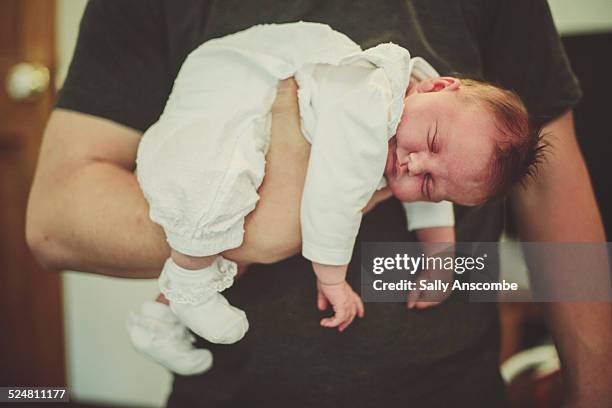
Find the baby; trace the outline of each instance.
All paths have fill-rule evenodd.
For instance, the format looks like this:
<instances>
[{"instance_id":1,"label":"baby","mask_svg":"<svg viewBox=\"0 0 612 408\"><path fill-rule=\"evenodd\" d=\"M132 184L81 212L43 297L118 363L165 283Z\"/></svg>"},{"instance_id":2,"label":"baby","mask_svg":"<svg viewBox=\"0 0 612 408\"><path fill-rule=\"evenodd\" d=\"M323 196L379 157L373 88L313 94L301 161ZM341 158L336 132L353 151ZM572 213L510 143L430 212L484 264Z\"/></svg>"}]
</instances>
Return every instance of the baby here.
<instances>
[{"instance_id":1,"label":"baby","mask_svg":"<svg viewBox=\"0 0 612 408\"><path fill-rule=\"evenodd\" d=\"M331 305L335 315L321 320L321 326L345 329L356 316L364 316L363 302L344 280L365 205L376 190L387 184L394 195L405 204L408 221L415 230L446 226L448 241L454 240L452 206L446 200L471 206L503 193L529 172L537 154L538 136L530 127L525 108L515 94L481 82L441 76L422 58L411 58L407 50L393 44L382 44L364 51L349 38L322 24L302 23L257 26L241 32L207 42L191 53L181 68L162 116L145 134L139 146L137 176L149 205L151 219L162 226L173 252L163 267L159 281L161 292L169 302L171 312L164 304L148 302L140 315L132 315L128 326L135 348L179 374L201 373L213 364L209 351L195 348L185 326L210 342L228 344L240 340L249 328L245 313L229 304L220 292L232 285L237 265L218 254L242 244L244 217L256 207L257 191L264 178L265 156L270 135L271 107L279 80L295 77L299 87L298 96L302 133L312 145L301 205L302 255L311 261L317 280L319 309ZM162 330L167 341L155 344Z\"/></svg>"}]
</instances>

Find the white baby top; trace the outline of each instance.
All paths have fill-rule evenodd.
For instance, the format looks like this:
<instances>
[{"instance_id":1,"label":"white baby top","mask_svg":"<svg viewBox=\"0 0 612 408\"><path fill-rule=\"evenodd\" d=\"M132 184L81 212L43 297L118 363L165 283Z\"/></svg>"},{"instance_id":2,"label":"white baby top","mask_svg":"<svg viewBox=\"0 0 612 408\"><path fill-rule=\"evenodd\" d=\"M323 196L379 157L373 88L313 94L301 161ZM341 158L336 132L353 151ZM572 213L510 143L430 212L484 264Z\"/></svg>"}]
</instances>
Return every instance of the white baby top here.
<instances>
[{"instance_id":1,"label":"white baby top","mask_svg":"<svg viewBox=\"0 0 612 408\"><path fill-rule=\"evenodd\" d=\"M383 173L387 157L388 141L395 133L403 110L405 93L411 76L422 79L438 75L423 58L411 58L407 50L392 43L382 44L364 51L346 36L322 24L301 22L287 24L259 25L238 33L208 41L191 53L178 76L172 94L192 98L187 87L200 76L206 76L207 87L217 87L219 98L223 97L224 82L213 78L227 78L237 60L251 67L232 78L244 91L244 97L261 94L262 70L270 77L269 92L261 96L262 104L269 103L274 99L276 81L294 76L299 86L298 95L302 132L312 145L301 205L302 255L312 261L333 266L349 263L361 220L362 210L376 190L384 185ZM405 207L410 229L439 226L452 226L454 222L452 204L443 203L406 203ZM248 121L252 119L248 114L239 116L229 112L219 112L219 120ZM179 102L173 109L181 109ZM245 72L253 72L252 78Z\"/></svg>"}]
</instances>

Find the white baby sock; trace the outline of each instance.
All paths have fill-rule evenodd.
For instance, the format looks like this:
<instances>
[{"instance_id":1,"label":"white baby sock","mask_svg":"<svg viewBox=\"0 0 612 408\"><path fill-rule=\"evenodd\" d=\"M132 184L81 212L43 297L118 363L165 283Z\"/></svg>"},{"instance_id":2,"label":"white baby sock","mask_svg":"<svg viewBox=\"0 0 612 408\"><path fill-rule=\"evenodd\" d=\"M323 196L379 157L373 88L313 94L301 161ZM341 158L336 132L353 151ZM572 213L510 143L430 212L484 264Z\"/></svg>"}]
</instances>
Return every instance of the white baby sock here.
<instances>
[{"instance_id":1,"label":"white baby sock","mask_svg":"<svg viewBox=\"0 0 612 408\"><path fill-rule=\"evenodd\" d=\"M248 321L243 311L230 305L226 299L219 293L232 285L237 271L237 264L218 256L209 267L199 270L188 270L180 267L170 258L166 261L159 279L160 290L169 301L171 309L186 326L200 336L213 343L226 344L234 343L242 339L248 329Z\"/></svg>"},{"instance_id":2,"label":"white baby sock","mask_svg":"<svg viewBox=\"0 0 612 408\"><path fill-rule=\"evenodd\" d=\"M212 367L213 357L209 350L195 348L192 343L196 340L193 336L172 312L168 306L158 302L149 301L142 305L140 313L131 312L128 317L127 328L132 344L138 351L177 374L186 375L191 375L203 373Z\"/></svg>"}]
</instances>

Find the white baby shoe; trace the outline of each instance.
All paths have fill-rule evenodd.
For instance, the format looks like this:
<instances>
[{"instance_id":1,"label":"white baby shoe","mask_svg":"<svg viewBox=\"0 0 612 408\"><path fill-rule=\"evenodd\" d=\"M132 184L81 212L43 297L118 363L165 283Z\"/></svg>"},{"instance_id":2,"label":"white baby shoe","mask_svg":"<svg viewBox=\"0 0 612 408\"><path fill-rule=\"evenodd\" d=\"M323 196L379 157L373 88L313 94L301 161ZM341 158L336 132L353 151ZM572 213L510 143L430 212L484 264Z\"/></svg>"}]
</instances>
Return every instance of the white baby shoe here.
<instances>
[{"instance_id":1,"label":"white baby shoe","mask_svg":"<svg viewBox=\"0 0 612 408\"><path fill-rule=\"evenodd\" d=\"M218 256L209 267L199 270L189 270L179 267L170 257L166 262L159 279L160 290L169 301L171 310L175 313L182 323L198 335L213 343L224 344L234 343L242 339L249 327L246 315L243 311L230 305L226 299L219 293L232 285L237 271L237 264Z\"/></svg>"},{"instance_id":2,"label":"white baby shoe","mask_svg":"<svg viewBox=\"0 0 612 408\"><path fill-rule=\"evenodd\" d=\"M186 375L193 375L203 373L212 367L213 357L209 350L195 348L193 344L195 338L171 311L169 307L161 303L150 301L143 304L140 313L131 312L128 317L127 328L133 346L141 353L177 374Z\"/></svg>"}]
</instances>

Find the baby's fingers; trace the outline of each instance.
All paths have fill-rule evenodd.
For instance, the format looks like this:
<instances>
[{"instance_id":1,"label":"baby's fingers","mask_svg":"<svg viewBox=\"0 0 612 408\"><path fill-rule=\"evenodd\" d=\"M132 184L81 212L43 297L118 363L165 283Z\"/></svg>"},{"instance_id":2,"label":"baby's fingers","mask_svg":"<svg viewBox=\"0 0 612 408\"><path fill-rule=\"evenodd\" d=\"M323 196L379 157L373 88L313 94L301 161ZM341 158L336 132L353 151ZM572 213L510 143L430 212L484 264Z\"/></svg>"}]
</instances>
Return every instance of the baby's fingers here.
<instances>
[{"instance_id":1,"label":"baby's fingers","mask_svg":"<svg viewBox=\"0 0 612 408\"><path fill-rule=\"evenodd\" d=\"M344 307L335 309L335 313L334 316L322 319L321 322L321 326L331 328L340 326L344 322L349 318L349 311L347 307Z\"/></svg>"},{"instance_id":2,"label":"baby's fingers","mask_svg":"<svg viewBox=\"0 0 612 408\"><path fill-rule=\"evenodd\" d=\"M408 297L407 306L409 310L415 308L420 310L429 308L437 305L441 303L441 301L429 301L419 300L428 297L432 296L426 296L426 292L416 289L417 290L410 291Z\"/></svg>"},{"instance_id":3,"label":"baby's fingers","mask_svg":"<svg viewBox=\"0 0 612 408\"><path fill-rule=\"evenodd\" d=\"M351 302L349 306L349 314L347 320L340 325L339 327L339 331L341 332L345 330L353 321L357 315L358 311L357 305L356 302Z\"/></svg>"},{"instance_id":4,"label":"baby's fingers","mask_svg":"<svg viewBox=\"0 0 612 408\"><path fill-rule=\"evenodd\" d=\"M407 306L408 309L411 309L415 307L419 298L420 298L421 292L419 289L417 289L409 291L408 295Z\"/></svg>"},{"instance_id":5,"label":"baby's fingers","mask_svg":"<svg viewBox=\"0 0 612 408\"><path fill-rule=\"evenodd\" d=\"M320 311L324 311L328 306L328 302L326 298L323 294L322 292L318 291L317 294L317 306Z\"/></svg>"},{"instance_id":6,"label":"baby's fingers","mask_svg":"<svg viewBox=\"0 0 612 408\"><path fill-rule=\"evenodd\" d=\"M356 315L356 308L354 305L351 309L350 314L349 312L348 320L341 324L338 329L341 332L343 332L353 321Z\"/></svg>"},{"instance_id":7,"label":"baby's fingers","mask_svg":"<svg viewBox=\"0 0 612 408\"><path fill-rule=\"evenodd\" d=\"M363 302L359 295L355 293L353 293L354 298L354 302L356 306L357 311L357 315L361 318L363 318L365 314L365 310Z\"/></svg>"},{"instance_id":8,"label":"baby's fingers","mask_svg":"<svg viewBox=\"0 0 612 408\"><path fill-rule=\"evenodd\" d=\"M424 309L436 306L442 302L426 301L417 301L415 305L417 309Z\"/></svg>"}]
</instances>

